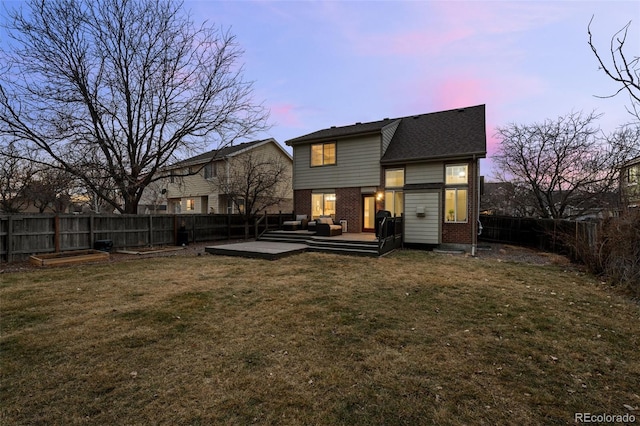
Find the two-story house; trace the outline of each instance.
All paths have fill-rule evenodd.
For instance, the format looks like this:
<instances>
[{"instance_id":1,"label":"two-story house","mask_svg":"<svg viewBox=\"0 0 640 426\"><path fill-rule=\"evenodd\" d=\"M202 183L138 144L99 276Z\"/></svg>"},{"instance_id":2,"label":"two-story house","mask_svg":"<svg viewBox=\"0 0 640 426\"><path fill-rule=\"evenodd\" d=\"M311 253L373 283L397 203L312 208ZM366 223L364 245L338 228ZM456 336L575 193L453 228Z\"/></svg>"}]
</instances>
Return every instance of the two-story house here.
<instances>
[{"instance_id":1,"label":"two-story house","mask_svg":"<svg viewBox=\"0 0 640 426\"><path fill-rule=\"evenodd\" d=\"M640 157L637 157L627 162L621 167L620 182L620 192L622 199L622 204L624 208L635 208L640 207Z\"/></svg>"},{"instance_id":2,"label":"two-story house","mask_svg":"<svg viewBox=\"0 0 640 426\"><path fill-rule=\"evenodd\" d=\"M404 241L407 246L461 245L475 250L479 225L479 159L486 157L485 105L472 107L324 129L286 141L293 149L294 188L294 209L297 214L306 214L313 218L329 214L336 220L347 220L347 232L372 232L375 227L376 213L380 210L389 211L393 216L404 215Z\"/></svg>"},{"instance_id":3,"label":"two-story house","mask_svg":"<svg viewBox=\"0 0 640 426\"><path fill-rule=\"evenodd\" d=\"M278 183L277 193L282 195L282 200L277 205L268 205L267 212L292 212L292 195L291 181L293 158L274 138L238 144L211 151L178 162L162 171L169 176L162 180L146 194L146 201L157 195L160 199L157 203L167 205L166 209L156 209L169 213L196 214L217 213L238 213L239 207L225 192L226 185L219 180L227 180L237 175L238 168L243 168L239 173L245 173L248 163L252 162L263 165L273 163L283 167L282 179Z\"/></svg>"}]
</instances>

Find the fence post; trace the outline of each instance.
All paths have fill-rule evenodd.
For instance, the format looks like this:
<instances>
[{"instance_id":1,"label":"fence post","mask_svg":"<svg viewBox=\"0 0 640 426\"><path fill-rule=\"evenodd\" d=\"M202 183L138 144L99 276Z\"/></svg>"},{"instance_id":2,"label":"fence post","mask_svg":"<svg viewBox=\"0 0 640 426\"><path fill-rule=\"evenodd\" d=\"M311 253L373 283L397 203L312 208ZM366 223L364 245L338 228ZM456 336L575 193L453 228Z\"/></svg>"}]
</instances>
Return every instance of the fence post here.
<instances>
[{"instance_id":1,"label":"fence post","mask_svg":"<svg viewBox=\"0 0 640 426\"><path fill-rule=\"evenodd\" d=\"M13 238L12 236L13 220L13 216L9 214L8 218L7 231L6 237L7 239L6 244L7 258L7 262L9 262L13 260L12 249Z\"/></svg>"},{"instance_id":2,"label":"fence post","mask_svg":"<svg viewBox=\"0 0 640 426\"><path fill-rule=\"evenodd\" d=\"M173 215L174 219L173 234L174 240L174 245L177 245L177 235L178 230L177 221L177 214L175 214Z\"/></svg>"},{"instance_id":3,"label":"fence post","mask_svg":"<svg viewBox=\"0 0 640 426\"><path fill-rule=\"evenodd\" d=\"M149 246L152 247L153 247L153 233L152 220L152 216L150 213L149 218Z\"/></svg>"},{"instance_id":4,"label":"fence post","mask_svg":"<svg viewBox=\"0 0 640 426\"><path fill-rule=\"evenodd\" d=\"M95 236L95 229L94 216L93 212L92 212L89 217L89 249L93 249L94 248Z\"/></svg>"},{"instance_id":5,"label":"fence post","mask_svg":"<svg viewBox=\"0 0 640 426\"><path fill-rule=\"evenodd\" d=\"M57 213L54 217L54 241L55 251L56 253L60 252L60 219L58 214Z\"/></svg>"}]
</instances>

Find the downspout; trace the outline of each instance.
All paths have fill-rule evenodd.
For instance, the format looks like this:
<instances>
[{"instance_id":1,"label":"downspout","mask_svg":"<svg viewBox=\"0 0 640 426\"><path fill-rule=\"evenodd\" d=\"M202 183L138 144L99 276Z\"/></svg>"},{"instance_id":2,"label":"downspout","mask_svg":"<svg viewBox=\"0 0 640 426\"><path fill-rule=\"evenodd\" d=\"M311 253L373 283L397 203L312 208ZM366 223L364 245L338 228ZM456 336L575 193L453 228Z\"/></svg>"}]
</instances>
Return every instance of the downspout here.
<instances>
[{"instance_id":1,"label":"downspout","mask_svg":"<svg viewBox=\"0 0 640 426\"><path fill-rule=\"evenodd\" d=\"M230 198L229 196L230 182L231 181L230 176L230 168L229 159L230 158L226 157L224 158L225 164L225 168L226 190L227 194L225 194L226 198L227 210L226 214L233 214L234 207L234 203L233 202ZM229 206L231 206L231 211L229 211Z\"/></svg>"},{"instance_id":2,"label":"downspout","mask_svg":"<svg viewBox=\"0 0 640 426\"><path fill-rule=\"evenodd\" d=\"M472 212L474 212L474 217L472 221L472 225L471 230L472 235L471 256L475 257L477 254L477 222L479 219L479 205L476 205L476 201L479 200L479 162L474 153L473 158L473 178L475 189L472 193Z\"/></svg>"}]
</instances>

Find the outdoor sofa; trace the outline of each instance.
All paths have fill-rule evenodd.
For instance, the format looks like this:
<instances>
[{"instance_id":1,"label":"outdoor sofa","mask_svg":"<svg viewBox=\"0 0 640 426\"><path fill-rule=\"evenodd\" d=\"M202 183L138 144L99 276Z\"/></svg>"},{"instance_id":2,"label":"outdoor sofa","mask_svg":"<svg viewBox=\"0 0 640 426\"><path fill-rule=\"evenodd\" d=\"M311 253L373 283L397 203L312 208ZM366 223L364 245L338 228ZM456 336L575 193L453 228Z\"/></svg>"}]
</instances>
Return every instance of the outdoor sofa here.
<instances>
[{"instance_id":1,"label":"outdoor sofa","mask_svg":"<svg viewBox=\"0 0 640 426\"><path fill-rule=\"evenodd\" d=\"M296 215L296 220L288 221L283 222L283 230L289 231L302 230L307 228L308 220L307 215Z\"/></svg>"},{"instance_id":2,"label":"outdoor sofa","mask_svg":"<svg viewBox=\"0 0 640 426\"><path fill-rule=\"evenodd\" d=\"M342 226L339 224L335 224L331 217L319 217L316 221L315 229L317 236L323 236L330 237L335 236L342 235Z\"/></svg>"}]
</instances>

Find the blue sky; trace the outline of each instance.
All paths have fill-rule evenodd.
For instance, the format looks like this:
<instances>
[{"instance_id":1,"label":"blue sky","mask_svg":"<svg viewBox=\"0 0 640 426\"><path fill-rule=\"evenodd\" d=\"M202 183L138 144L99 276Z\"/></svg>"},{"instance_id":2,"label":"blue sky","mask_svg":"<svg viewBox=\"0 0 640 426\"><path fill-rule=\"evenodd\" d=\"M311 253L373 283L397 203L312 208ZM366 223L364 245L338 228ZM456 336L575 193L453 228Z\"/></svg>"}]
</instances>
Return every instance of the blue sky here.
<instances>
[{"instance_id":1,"label":"blue sky","mask_svg":"<svg viewBox=\"0 0 640 426\"><path fill-rule=\"evenodd\" d=\"M599 124L607 131L631 120L624 107L630 103L627 95L619 95L610 99L596 98L614 93L620 88L601 71L588 45L587 27L592 16L595 41L602 54L608 54L611 36L632 20L625 48L628 56L640 56L640 2L634 1L533 1L326 1L322 2L292 1L190 1L184 2L194 17L231 30L244 50L245 76L255 82L255 96L271 109L272 130L262 136L273 137L280 142L324 128L482 104L487 105L487 131L489 156L495 153L495 127L516 123L531 123L556 118L572 111L597 111L605 114ZM483 160L483 174L491 176L491 160Z\"/></svg>"},{"instance_id":2,"label":"blue sky","mask_svg":"<svg viewBox=\"0 0 640 426\"><path fill-rule=\"evenodd\" d=\"M273 1L206 1L186 0L184 5L197 23L204 21L231 31L245 52L242 58L246 78L254 82L255 99L270 109L272 129L254 138L273 137L282 144L287 140L328 127L432 112L486 103L488 156L496 153L495 127L539 122L577 111L604 113L599 125L607 132L631 120L625 108L630 102L626 94L606 99L596 97L614 94L621 87L604 75L588 45L587 27L591 18L594 40L601 54L608 56L611 36L632 20L624 50L629 58L640 56L640 1ZM490 178L492 173L491 160L482 160L482 173ZM4 3L14 6L21 2L10 1Z\"/></svg>"}]
</instances>

